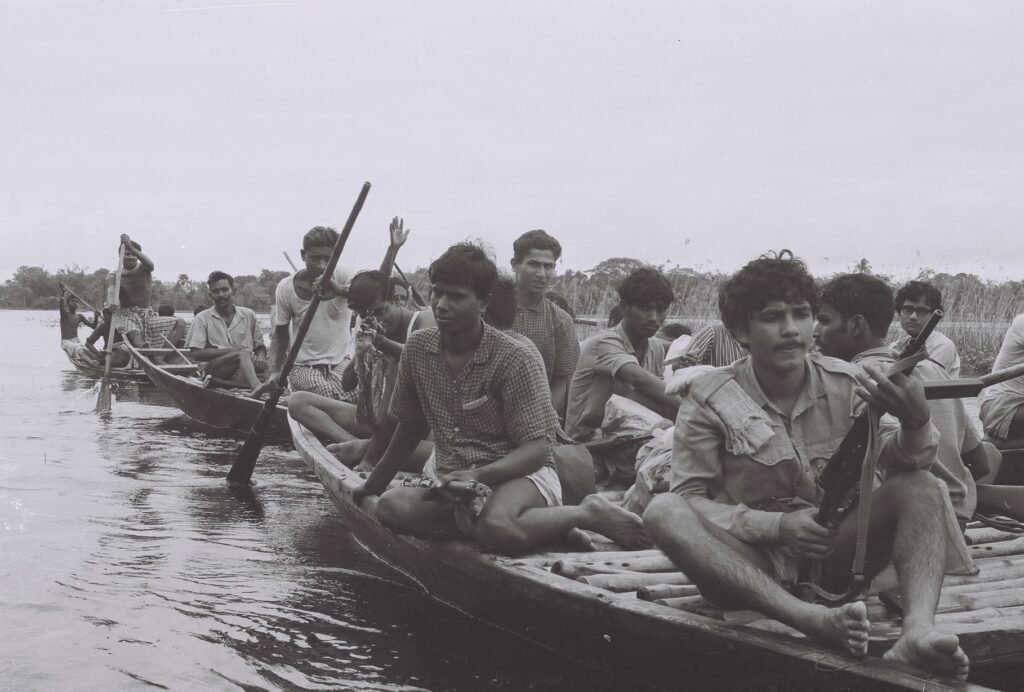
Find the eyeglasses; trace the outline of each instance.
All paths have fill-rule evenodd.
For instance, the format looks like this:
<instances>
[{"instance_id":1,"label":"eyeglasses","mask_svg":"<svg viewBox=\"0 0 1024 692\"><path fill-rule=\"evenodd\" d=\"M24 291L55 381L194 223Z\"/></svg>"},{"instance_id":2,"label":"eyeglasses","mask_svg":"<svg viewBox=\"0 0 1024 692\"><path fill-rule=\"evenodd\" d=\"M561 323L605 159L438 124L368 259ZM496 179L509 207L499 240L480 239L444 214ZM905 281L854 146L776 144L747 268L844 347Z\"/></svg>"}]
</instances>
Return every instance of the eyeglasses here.
<instances>
[{"instance_id":1,"label":"eyeglasses","mask_svg":"<svg viewBox=\"0 0 1024 692\"><path fill-rule=\"evenodd\" d=\"M920 318L928 317L934 310L929 307L920 307L906 306L900 306L899 313L903 318L908 318L914 315Z\"/></svg>"}]
</instances>

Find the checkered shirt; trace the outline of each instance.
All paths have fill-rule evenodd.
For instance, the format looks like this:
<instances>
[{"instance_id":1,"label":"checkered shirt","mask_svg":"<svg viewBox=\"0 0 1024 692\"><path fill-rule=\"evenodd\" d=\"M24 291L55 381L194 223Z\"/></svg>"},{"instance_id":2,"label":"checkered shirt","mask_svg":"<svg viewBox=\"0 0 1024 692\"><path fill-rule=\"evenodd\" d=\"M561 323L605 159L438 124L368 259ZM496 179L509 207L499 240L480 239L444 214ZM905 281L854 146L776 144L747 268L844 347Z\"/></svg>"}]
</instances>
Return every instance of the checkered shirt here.
<instances>
[{"instance_id":1,"label":"checkered shirt","mask_svg":"<svg viewBox=\"0 0 1024 692\"><path fill-rule=\"evenodd\" d=\"M456 471L480 467L499 460L527 442L539 439L554 441L557 422L542 364L520 342L484 324L482 338L470 361L457 377L453 377L441 351L441 335L437 328L416 331L409 338L400 361L390 412L399 422L427 422L434 433L436 457L435 467L439 476ZM554 465L549 448L547 463Z\"/></svg>"},{"instance_id":2,"label":"checkered shirt","mask_svg":"<svg viewBox=\"0 0 1024 692\"><path fill-rule=\"evenodd\" d=\"M580 353L580 348L572 317L544 297L536 307L517 306L513 330L524 335L532 341L540 352L543 359L548 379L558 376L571 377L575 370Z\"/></svg>"}]
</instances>

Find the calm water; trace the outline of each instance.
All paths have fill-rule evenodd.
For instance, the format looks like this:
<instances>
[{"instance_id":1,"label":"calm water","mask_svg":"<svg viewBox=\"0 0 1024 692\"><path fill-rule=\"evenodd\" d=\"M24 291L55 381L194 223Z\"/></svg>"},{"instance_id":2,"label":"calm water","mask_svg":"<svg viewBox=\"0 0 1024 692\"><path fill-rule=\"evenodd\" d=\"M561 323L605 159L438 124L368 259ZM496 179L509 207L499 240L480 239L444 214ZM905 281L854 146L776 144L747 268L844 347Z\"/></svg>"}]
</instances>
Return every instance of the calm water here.
<instances>
[{"instance_id":1,"label":"calm water","mask_svg":"<svg viewBox=\"0 0 1024 692\"><path fill-rule=\"evenodd\" d=\"M0 690L335 690L612 689L606 678L585 667L459 615L389 580L390 574L355 548L320 486L295 452L270 446L261 454L254 493L233 492L223 481L239 442L211 435L181 416L146 385L116 389L112 417L102 421L94 412L95 382L73 371L60 349L56 313L0 311L0 332L5 336L0 365L0 658Z\"/></svg>"}]
</instances>

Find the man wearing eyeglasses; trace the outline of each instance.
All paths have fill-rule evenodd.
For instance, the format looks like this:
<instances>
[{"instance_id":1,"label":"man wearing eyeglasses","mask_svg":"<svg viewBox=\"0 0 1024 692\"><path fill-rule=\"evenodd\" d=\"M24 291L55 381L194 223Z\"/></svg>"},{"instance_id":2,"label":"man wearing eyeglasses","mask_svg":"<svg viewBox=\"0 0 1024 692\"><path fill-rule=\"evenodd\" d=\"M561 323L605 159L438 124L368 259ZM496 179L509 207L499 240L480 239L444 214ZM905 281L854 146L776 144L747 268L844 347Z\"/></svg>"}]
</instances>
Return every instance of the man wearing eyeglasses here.
<instances>
[{"instance_id":1,"label":"man wearing eyeglasses","mask_svg":"<svg viewBox=\"0 0 1024 692\"><path fill-rule=\"evenodd\" d=\"M384 385L379 408L383 413L375 428L358 422L355 404L304 392L293 394L289 401L289 414L331 444L327 448L344 462L352 466L364 460L371 467L380 458L395 429L395 421L388 415L387 411L398 363L409 335L418 330L436 326L432 312L428 309L416 312L388 300L389 278L383 271L374 270L357 273L349 284L347 297L349 309L360 317L360 331L362 338L357 337L356 351L360 350L361 342L379 352L383 359ZM342 378L343 386L350 389L356 388L356 376L353 359L347 366ZM425 460L430 451L427 445L422 455L413 455L415 459Z\"/></svg>"},{"instance_id":2,"label":"man wearing eyeglasses","mask_svg":"<svg viewBox=\"0 0 1024 692\"><path fill-rule=\"evenodd\" d=\"M942 309L942 298L940 290L928 282L918 281L910 281L898 290L895 300L897 315L906 334L890 346L895 353L901 352L910 341L920 333L934 311ZM925 342L930 359L941 365L952 378L958 378L960 374L960 359L957 348L953 341L935 329Z\"/></svg>"}]
</instances>

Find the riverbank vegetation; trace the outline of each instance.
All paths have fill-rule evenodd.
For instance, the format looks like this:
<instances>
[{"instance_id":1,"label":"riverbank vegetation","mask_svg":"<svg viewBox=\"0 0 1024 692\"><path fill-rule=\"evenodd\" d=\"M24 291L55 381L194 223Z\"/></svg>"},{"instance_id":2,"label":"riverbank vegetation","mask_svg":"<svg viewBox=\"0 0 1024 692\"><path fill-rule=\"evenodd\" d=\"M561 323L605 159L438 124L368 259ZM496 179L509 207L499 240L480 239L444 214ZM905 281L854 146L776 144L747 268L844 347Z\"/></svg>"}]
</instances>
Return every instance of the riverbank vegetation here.
<instances>
[{"instance_id":1,"label":"riverbank vegetation","mask_svg":"<svg viewBox=\"0 0 1024 692\"><path fill-rule=\"evenodd\" d=\"M1024 309L1024 283L1017 281L996 282L965 273L951 274L925 269L914 278L930 281L942 291L946 316L939 328L959 346L964 376L989 372L1009 322ZM53 273L41 267L21 266L0 288L0 308L56 309L60 282L98 307L108 269L92 270L74 265L70 265ZM601 324L617 301L616 287L623 278L644 263L631 258L618 257L607 259L588 271L568 270L557 276L552 289L565 297L578 316L596 317ZM727 274L684 267L663 265L659 267L674 286L676 301L670 310L671 319L684 322L695 328L717 319L717 291ZM195 280L182 273L175 281L154 280L152 305L168 304L183 312L191 312L196 305L209 303L205 280ZM264 269L259 274L235 276L236 302L262 312L271 309L276 284L289 273ZM409 279L422 295L427 295L426 268L409 272ZM854 269L871 273L870 261L858 261ZM894 341L901 329L895 321L890 334ZM896 287L904 281L881 276Z\"/></svg>"}]
</instances>

